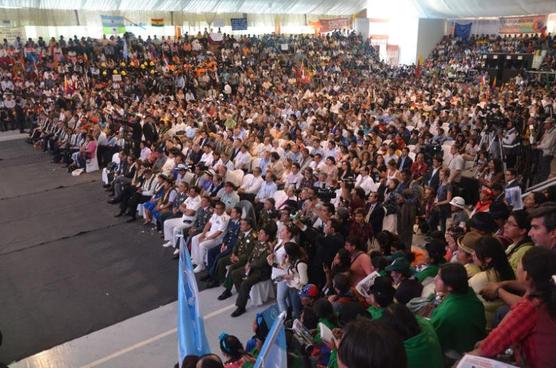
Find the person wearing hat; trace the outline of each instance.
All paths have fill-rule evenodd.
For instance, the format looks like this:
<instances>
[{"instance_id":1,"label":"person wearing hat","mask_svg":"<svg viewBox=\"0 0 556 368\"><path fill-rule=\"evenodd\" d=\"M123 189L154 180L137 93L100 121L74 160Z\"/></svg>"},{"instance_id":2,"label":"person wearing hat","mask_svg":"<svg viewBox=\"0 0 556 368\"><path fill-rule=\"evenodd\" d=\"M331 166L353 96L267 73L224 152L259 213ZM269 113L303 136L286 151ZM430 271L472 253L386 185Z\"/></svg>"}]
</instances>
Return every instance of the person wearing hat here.
<instances>
[{"instance_id":1,"label":"person wearing hat","mask_svg":"<svg viewBox=\"0 0 556 368\"><path fill-rule=\"evenodd\" d=\"M456 240L458 248L456 258L458 263L462 264L466 271L469 278L473 277L475 275L481 271L479 267L474 264L473 257L474 249L477 242L483 235L478 232L472 230Z\"/></svg>"},{"instance_id":2,"label":"person wearing hat","mask_svg":"<svg viewBox=\"0 0 556 368\"><path fill-rule=\"evenodd\" d=\"M482 212L488 212L489 209L493 199L493 195L492 190L487 187L483 187L480 191L479 195L479 199L474 208L471 214L471 216L472 216L477 213Z\"/></svg>"},{"instance_id":3,"label":"person wearing hat","mask_svg":"<svg viewBox=\"0 0 556 368\"><path fill-rule=\"evenodd\" d=\"M314 284L307 284L298 292L299 298L300 296L301 305L304 307L312 307L312 306L317 299L319 295L319 288Z\"/></svg>"},{"instance_id":4,"label":"person wearing hat","mask_svg":"<svg viewBox=\"0 0 556 368\"><path fill-rule=\"evenodd\" d=\"M451 216L450 221L452 226L465 226L465 225L469 219L469 216L465 207L465 201L461 196L453 197L449 203L451 207Z\"/></svg>"},{"instance_id":5,"label":"person wearing hat","mask_svg":"<svg viewBox=\"0 0 556 368\"><path fill-rule=\"evenodd\" d=\"M504 226L510 214L510 209L505 203L501 202L493 202L490 207L488 213L490 213L497 227L497 230L494 234L503 245L505 247L509 245L511 241L504 233Z\"/></svg>"},{"instance_id":6,"label":"person wearing hat","mask_svg":"<svg viewBox=\"0 0 556 368\"><path fill-rule=\"evenodd\" d=\"M176 168L177 172L175 180L177 183L180 182L184 182L185 180L185 176L187 171L187 167L185 164L181 163L176 166Z\"/></svg>"},{"instance_id":7,"label":"person wearing hat","mask_svg":"<svg viewBox=\"0 0 556 368\"><path fill-rule=\"evenodd\" d=\"M394 283L394 287L396 288L395 298L399 303L406 304L412 299L421 296L423 286L413 275L413 270L411 269L409 261L404 257L397 257L385 270L390 273L390 275Z\"/></svg>"},{"instance_id":8,"label":"person wearing hat","mask_svg":"<svg viewBox=\"0 0 556 368\"><path fill-rule=\"evenodd\" d=\"M482 235L491 235L497 231L498 231L498 226L495 221L494 218L490 212L480 212L475 214L474 214L468 222L469 229L476 231Z\"/></svg>"}]
</instances>

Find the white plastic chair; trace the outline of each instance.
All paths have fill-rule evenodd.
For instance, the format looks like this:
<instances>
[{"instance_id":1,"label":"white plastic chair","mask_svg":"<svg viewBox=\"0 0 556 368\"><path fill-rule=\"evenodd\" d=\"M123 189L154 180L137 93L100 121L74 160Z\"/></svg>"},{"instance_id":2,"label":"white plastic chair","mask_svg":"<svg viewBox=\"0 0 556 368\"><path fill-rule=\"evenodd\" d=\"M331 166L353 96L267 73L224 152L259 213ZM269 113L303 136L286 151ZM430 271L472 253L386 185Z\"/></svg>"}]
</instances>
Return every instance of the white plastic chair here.
<instances>
[{"instance_id":1,"label":"white plastic chair","mask_svg":"<svg viewBox=\"0 0 556 368\"><path fill-rule=\"evenodd\" d=\"M271 280L262 281L252 286L249 296L249 303L256 307L260 306L264 304L275 297L275 293L274 286Z\"/></svg>"}]
</instances>

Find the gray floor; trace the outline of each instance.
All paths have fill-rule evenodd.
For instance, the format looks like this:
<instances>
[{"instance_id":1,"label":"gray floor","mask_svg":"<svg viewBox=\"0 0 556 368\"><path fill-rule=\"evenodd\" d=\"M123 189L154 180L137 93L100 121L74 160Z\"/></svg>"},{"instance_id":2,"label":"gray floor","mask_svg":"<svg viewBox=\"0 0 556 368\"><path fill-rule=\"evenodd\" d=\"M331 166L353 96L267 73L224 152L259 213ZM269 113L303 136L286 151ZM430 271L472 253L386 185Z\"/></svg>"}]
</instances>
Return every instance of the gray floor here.
<instances>
[{"instance_id":1,"label":"gray floor","mask_svg":"<svg viewBox=\"0 0 556 368\"><path fill-rule=\"evenodd\" d=\"M177 338L176 331L177 309L177 301L139 316L127 320L35 355L13 364L9 368L90 368L94 367L105 368L125 368L134 367L167 368L172 367L177 361ZM268 304L257 308L249 307L247 313L237 318L230 318L230 314L234 309L234 297L224 301L218 301L217 297L222 290L218 288L201 291L200 296L200 302L205 321L205 328L212 352L220 354L218 346L218 336L223 332L235 335L244 342L252 336L251 327L256 313L265 309Z\"/></svg>"},{"instance_id":2,"label":"gray floor","mask_svg":"<svg viewBox=\"0 0 556 368\"><path fill-rule=\"evenodd\" d=\"M177 285L177 262L171 259L171 250L160 247L162 240L159 235L139 223L129 224L122 218L114 218L117 208L106 203L107 195L100 185L98 172L73 177L61 166L50 162L50 155L34 149L21 139L9 140L0 141L0 329L3 335L3 344L0 348L0 362L13 362L175 301Z\"/></svg>"}]
</instances>

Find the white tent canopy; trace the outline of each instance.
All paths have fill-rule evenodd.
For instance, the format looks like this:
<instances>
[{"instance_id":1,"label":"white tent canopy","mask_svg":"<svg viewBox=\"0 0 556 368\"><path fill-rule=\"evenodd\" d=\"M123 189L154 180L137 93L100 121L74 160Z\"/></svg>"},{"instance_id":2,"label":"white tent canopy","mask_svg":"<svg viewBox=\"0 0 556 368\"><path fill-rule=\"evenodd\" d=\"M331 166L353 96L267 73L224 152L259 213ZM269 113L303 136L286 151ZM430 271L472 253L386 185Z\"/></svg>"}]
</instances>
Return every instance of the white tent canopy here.
<instances>
[{"instance_id":1,"label":"white tent canopy","mask_svg":"<svg viewBox=\"0 0 556 368\"><path fill-rule=\"evenodd\" d=\"M365 9L367 0L344 0L340 1L334 0L139 0L14 0L0 0L0 8L24 8L89 10L112 11L142 10L147 11L181 11L191 13L239 13L262 14L308 14L331 15L351 15Z\"/></svg>"},{"instance_id":2,"label":"white tent canopy","mask_svg":"<svg viewBox=\"0 0 556 368\"><path fill-rule=\"evenodd\" d=\"M472 17L486 17L513 16L533 14L547 14L556 12L556 0L385 0L368 0L368 16L373 17L382 15L395 16L398 12L411 13L420 18L449 18Z\"/></svg>"}]
</instances>

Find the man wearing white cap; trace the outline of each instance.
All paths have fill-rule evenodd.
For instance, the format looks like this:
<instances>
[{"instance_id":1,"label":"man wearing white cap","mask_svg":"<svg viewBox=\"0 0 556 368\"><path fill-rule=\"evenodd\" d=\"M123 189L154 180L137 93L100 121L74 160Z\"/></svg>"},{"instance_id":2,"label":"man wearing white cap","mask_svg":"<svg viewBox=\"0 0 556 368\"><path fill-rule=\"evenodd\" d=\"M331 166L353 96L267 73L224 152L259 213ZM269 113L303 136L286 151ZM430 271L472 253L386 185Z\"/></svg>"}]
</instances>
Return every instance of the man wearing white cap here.
<instances>
[{"instance_id":1,"label":"man wearing white cap","mask_svg":"<svg viewBox=\"0 0 556 368\"><path fill-rule=\"evenodd\" d=\"M456 226L464 227L469 218L468 214L465 208L465 201L461 196L453 197L449 203L451 206L451 215L450 222L451 220L451 225Z\"/></svg>"}]
</instances>

